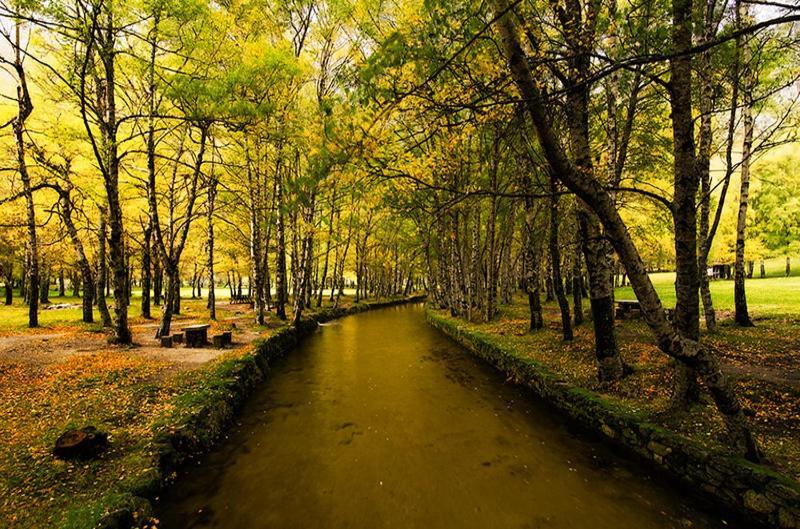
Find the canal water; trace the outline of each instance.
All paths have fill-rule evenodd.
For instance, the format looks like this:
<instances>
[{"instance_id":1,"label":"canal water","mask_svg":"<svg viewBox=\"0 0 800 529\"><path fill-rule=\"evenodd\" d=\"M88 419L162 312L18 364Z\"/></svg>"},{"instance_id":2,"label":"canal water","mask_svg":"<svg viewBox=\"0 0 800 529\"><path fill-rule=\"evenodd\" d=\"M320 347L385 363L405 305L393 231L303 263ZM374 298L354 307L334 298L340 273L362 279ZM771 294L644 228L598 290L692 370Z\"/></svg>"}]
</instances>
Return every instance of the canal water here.
<instances>
[{"instance_id":1,"label":"canal water","mask_svg":"<svg viewBox=\"0 0 800 529\"><path fill-rule=\"evenodd\" d=\"M241 529L517 528L588 529L707 528L732 527L717 515L704 513L695 500L607 449L604 445L572 431L558 415L530 397L425 322L421 304L370 311L325 325L273 369L259 392L247 404L238 423L218 449L181 475L158 506L162 529L214 528Z\"/></svg>"}]
</instances>

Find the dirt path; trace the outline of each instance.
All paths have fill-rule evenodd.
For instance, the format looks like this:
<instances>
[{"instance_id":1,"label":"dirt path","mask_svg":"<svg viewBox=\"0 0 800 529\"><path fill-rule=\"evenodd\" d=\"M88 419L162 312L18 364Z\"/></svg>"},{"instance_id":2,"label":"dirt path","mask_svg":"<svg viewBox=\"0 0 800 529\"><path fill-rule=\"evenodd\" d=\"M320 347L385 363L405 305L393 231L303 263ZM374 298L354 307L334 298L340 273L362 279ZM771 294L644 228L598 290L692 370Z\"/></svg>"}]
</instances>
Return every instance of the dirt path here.
<instances>
[{"instance_id":1,"label":"dirt path","mask_svg":"<svg viewBox=\"0 0 800 529\"><path fill-rule=\"evenodd\" d=\"M749 364L746 366L739 365L727 362L722 362L722 369L725 373L739 377L747 377L778 385L782 385L791 387L800 391L800 371L789 369L781 369Z\"/></svg>"},{"instance_id":2,"label":"dirt path","mask_svg":"<svg viewBox=\"0 0 800 529\"><path fill-rule=\"evenodd\" d=\"M189 348L180 345L173 348L162 348L155 336L157 320L131 326L135 345L131 347L118 347L108 344L105 333L68 329L37 333L0 336L0 363L22 364L32 366L44 366L62 361L73 355L88 354L114 350L127 351L163 362L172 364L179 369L190 369L211 361L232 348L220 349L211 347ZM226 320L227 324L233 323L235 327L233 331L233 349L245 347L260 335L248 327L249 320L246 316ZM194 319L183 319L173 324L173 330L178 331L184 327L199 322Z\"/></svg>"}]
</instances>

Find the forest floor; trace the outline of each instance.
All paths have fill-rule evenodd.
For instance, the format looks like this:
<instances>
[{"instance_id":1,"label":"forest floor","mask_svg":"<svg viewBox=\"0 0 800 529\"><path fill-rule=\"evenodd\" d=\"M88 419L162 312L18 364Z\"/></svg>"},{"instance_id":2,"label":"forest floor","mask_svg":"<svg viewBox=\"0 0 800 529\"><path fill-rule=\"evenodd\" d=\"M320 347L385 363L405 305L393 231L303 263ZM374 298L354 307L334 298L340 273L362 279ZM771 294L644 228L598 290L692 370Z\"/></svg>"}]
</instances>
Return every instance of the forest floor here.
<instances>
[{"instance_id":1,"label":"forest floor","mask_svg":"<svg viewBox=\"0 0 800 529\"><path fill-rule=\"evenodd\" d=\"M616 383L602 384L597 381L591 320L575 328L575 340L566 344L561 337L560 318L556 304L545 303L544 314L546 328L540 332L530 333L527 300L518 296L511 305L500 306L500 317L493 322L465 324L471 329L490 336L501 346L540 363L572 384L597 392L617 405L642 416L645 420L678 432L704 445L727 450L724 427L709 397L704 393L699 403L684 411L673 410L670 402L673 374L671 361L656 346L649 330L641 319L633 318L617 322L618 343L624 360L633 367L633 374ZM800 321L800 313L761 316L759 304L751 304L751 313L757 316L755 328L741 328L733 325L731 314L722 302L718 317L720 324L717 334L702 336L705 343L710 344L721 358L724 371L730 375L748 413L770 465L794 479L800 479ZM588 302L584 301L584 310L588 311Z\"/></svg>"},{"instance_id":2,"label":"forest floor","mask_svg":"<svg viewBox=\"0 0 800 529\"><path fill-rule=\"evenodd\" d=\"M91 527L108 505L114 505L118 489L131 490L151 472L154 434L192 402L187 396L200 394L214 383L215 365L248 352L254 339L269 336L285 324L270 313L265 327L255 327L247 305L231 305L225 300L217 301L218 322L209 322L204 300L183 300L182 314L173 321L174 332L191 323L212 323L212 333L233 328L234 347L225 349L160 348L154 338L157 321L131 318L135 347L117 347L106 344L106 334L98 324L80 324L80 308L42 310L42 327L31 331L19 325L25 318L26 308L19 303L11 307L0 306L0 413L0 528L33 528L54 527L73 529ZM99 458L91 461L63 461L51 456L55 440L65 429L93 425L109 434L112 447ZM55 303L77 304L80 300L74 299L53 299ZM344 297L340 306L347 307L352 299Z\"/></svg>"}]
</instances>

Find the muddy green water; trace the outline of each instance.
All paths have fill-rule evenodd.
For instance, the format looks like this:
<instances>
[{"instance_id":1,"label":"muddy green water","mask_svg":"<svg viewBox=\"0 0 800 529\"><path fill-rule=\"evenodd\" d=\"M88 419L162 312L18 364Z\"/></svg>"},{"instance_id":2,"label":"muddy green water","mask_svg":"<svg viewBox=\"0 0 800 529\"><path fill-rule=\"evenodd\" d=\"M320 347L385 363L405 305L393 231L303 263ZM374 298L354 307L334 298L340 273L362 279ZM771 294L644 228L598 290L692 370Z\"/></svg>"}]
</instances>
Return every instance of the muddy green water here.
<instances>
[{"instance_id":1,"label":"muddy green water","mask_svg":"<svg viewBox=\"0 0 800 529\"><path fill-rule=\"evenodd\" d=\"M524 390L505 383L502 377L425 323L421 305L383 309L345 318L324 326L285 359L276 364L262 390L249 401L238 423L218 449L181 475L158 506L161 528L299 529L456 528L585 528L589 529L706 528L731 527L717 515L704 513L695 501L679 492L678 487L652 478L636 464L611 453L605 446L569 429L558 415L526 395Z\"/></svg>"}]
</instances>

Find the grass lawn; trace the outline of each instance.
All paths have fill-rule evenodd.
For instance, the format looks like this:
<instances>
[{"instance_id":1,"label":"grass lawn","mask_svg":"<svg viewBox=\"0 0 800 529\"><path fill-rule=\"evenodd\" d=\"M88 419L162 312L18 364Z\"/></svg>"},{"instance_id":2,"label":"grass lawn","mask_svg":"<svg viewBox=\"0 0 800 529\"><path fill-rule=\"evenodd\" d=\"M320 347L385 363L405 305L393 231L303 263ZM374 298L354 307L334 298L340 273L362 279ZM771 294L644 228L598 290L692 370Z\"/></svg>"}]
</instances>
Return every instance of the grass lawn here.
<instances>
[{"instance_id":1,"label":"grass lawn","mask_svg":"<svg viewBox=\"0 0 800 529\"><path fill-rule=\"evenodd\" d=\"M765 278L759 278L758 263L755 270L754 278L746 280L746 291L750 316L756 320L766 316L800 316L800 259L793 260L792 276L785 277L783 268L785 260L773 259L765 263L767 274ZM734 280L711 280L710 288L715 309L724 312L732 312L734 308ZM674 286L675 272L662 272L649 275L665 307L674 307L676 300ZM616 289L616 299L636 299L630 286Z\"/></svg>"}]
</instances>

